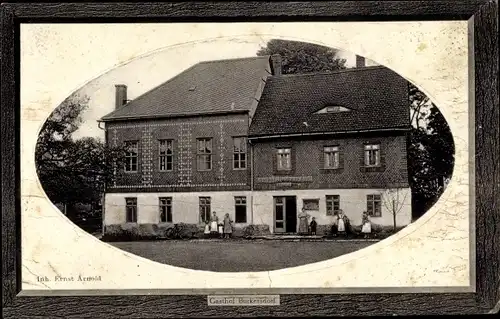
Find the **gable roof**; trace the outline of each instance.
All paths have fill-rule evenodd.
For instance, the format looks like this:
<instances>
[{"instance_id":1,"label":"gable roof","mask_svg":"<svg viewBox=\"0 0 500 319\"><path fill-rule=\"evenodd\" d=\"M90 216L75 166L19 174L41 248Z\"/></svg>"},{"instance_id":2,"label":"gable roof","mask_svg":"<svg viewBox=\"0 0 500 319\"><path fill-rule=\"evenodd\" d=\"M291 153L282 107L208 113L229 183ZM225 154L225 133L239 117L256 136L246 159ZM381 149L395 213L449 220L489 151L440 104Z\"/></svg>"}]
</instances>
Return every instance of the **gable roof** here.
<instances>
[{"instance_id":1,"label":"gable roof","mask_svg":"<svg viewBox=\"0 0 500 319\"><path fill-rule=\"evenodd\" d=\"M221 60L200 62L189 68L167 81L101 118L102 121L109 121L113 120L176 116L242 111L249 110L257 92L261 80L266 78L270 73L269 56Z\"/></svg>"},{"instance_id":2,"label":"gable roof","mask_svg":"<svg viewBox=\"0 0 500 319\"><path fill-rule=\"evenodd\" d=\"M250 137L269 136L310 133L334 133L399 128L408 129L410 124L408 93L408 81L386 67L377 66L371 67L355 68L326 73L317 73L297 75L270 76L267 81L249 130ZM317 112L331 105L344 107L351 110L344 112Z\"/></svg>"}]
</instances>

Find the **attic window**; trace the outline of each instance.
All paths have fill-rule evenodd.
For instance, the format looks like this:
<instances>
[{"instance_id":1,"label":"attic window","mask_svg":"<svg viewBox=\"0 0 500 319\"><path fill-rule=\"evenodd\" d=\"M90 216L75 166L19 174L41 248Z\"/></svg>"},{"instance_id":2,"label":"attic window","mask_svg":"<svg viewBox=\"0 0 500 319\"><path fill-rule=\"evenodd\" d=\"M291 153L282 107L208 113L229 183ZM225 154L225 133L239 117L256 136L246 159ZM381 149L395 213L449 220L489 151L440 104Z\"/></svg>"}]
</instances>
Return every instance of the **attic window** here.
<instances>
[{"instance_id":1,"label":"attic window","mask_svg":"<svg viewBox=\"0 0 500 319\"><path fill-rule=\"evenodd\" d=\"M317 114L326 113L336 113L350 111L352 110L350 109L342 106L334 105L330 105L323 108L316 112Z\"/></svg>"},{"instance_id":2,"label":"attic window","mask_svg":"<svg viewBox=\"0 0 500 319\"><path fill-rule=\"evenodd\" d=\"M193 86L189 88L189 91L195 91L196 87L197 86Z\"/></svg>"}]
</instances>

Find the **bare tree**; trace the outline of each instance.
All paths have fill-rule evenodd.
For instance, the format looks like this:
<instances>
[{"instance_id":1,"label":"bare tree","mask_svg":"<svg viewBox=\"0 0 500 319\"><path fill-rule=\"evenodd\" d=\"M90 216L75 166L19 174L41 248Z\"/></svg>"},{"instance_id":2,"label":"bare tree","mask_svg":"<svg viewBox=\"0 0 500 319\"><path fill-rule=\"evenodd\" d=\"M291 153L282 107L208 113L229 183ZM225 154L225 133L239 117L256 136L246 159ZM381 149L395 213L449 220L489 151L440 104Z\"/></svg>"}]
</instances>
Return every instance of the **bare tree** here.
<instances>
[{"instance_id":1,"label":"bare tree","mask_svg":"<svg viewBox=\"0 0 500 319\"><path fill-rule=\"evenodd\" d=\"M397 216L401 211L405 204L409 191L407 188L401 188L398 187L394 188L390 188L385 190L380 193L382 203L386 209L390 212L393 218L393 228L395 232L396 226Z\"/></svg>"}]
</instances>

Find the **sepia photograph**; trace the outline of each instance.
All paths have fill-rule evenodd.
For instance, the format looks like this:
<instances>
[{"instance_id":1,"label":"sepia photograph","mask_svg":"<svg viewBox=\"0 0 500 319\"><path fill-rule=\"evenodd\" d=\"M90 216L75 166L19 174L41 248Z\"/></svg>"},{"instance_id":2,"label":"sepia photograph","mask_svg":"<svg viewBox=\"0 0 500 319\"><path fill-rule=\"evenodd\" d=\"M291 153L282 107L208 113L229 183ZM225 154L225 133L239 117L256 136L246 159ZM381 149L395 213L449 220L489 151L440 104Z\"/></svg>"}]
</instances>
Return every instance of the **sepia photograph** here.
<instances>
[{"instance_id":1,"label":"sepia photograph","mask_svg":"<svg viewBox=\"0 0 500 319\"><path fill-rule=\"evenodd\" d=\"M2 3L1 12L2 198L2 318L85 317L161 318L184 317L276 317L412 315L427 314L491 314L499 312L499 251L500 123L498 97L498 4L488 0L444 1L179 2L157 3Z\"/></svg>"},{"instance_id":2,"label":"sepia photograph","mask_svg":"<svg viewBox=\"0 0 500 319\"><path fill-rule=\"evenodd\" d=\"M40 184L52 203L74 224L112 246L157 262L193 269L229 272L266 271L308 264L329 259L361 249L393 235L423 215L440 197L452 176L454 164L454 141L447 122L439 109L422 91L391 69L352 52L306 42L271 39L263 42L246 44L237 57L206 60L204 56L194 56L180 69L164 71L156 62L165 57L165 53L159 52L117 68L88 83L61 103L46 120L38 136L35 157Z\"/></svg>"}]
</instances>

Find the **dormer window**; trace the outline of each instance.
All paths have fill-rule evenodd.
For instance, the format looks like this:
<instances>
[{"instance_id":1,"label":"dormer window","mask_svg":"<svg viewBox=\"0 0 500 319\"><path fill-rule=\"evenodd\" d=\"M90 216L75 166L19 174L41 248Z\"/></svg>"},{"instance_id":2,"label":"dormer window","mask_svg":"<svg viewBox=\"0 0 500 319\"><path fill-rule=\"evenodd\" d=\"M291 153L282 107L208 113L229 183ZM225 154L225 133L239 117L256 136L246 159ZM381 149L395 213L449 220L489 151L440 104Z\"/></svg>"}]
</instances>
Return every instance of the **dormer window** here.
<instances>
[{"instance_id":1,"label":"dormer window","mask_svg":"<svg viewBox=\"0 0 500 319\"><path fill-rule=\"evenodd\" d=\"M339 112L342 111L342 107L338 106L328 106L326 109L327 113Z\"/></svg>"},{"instance_id":2,"label":"dormer window","mask_svg":"<svg viewBox=\"0 0 500 319\"><path fill-rule=\"evenodd\" d=\"M316 114L329 113L336 113L350 111L352 110L350 109L342 106L336 105L329 105L325 107L316 112Z\"/></svg>"}]
</instances>

